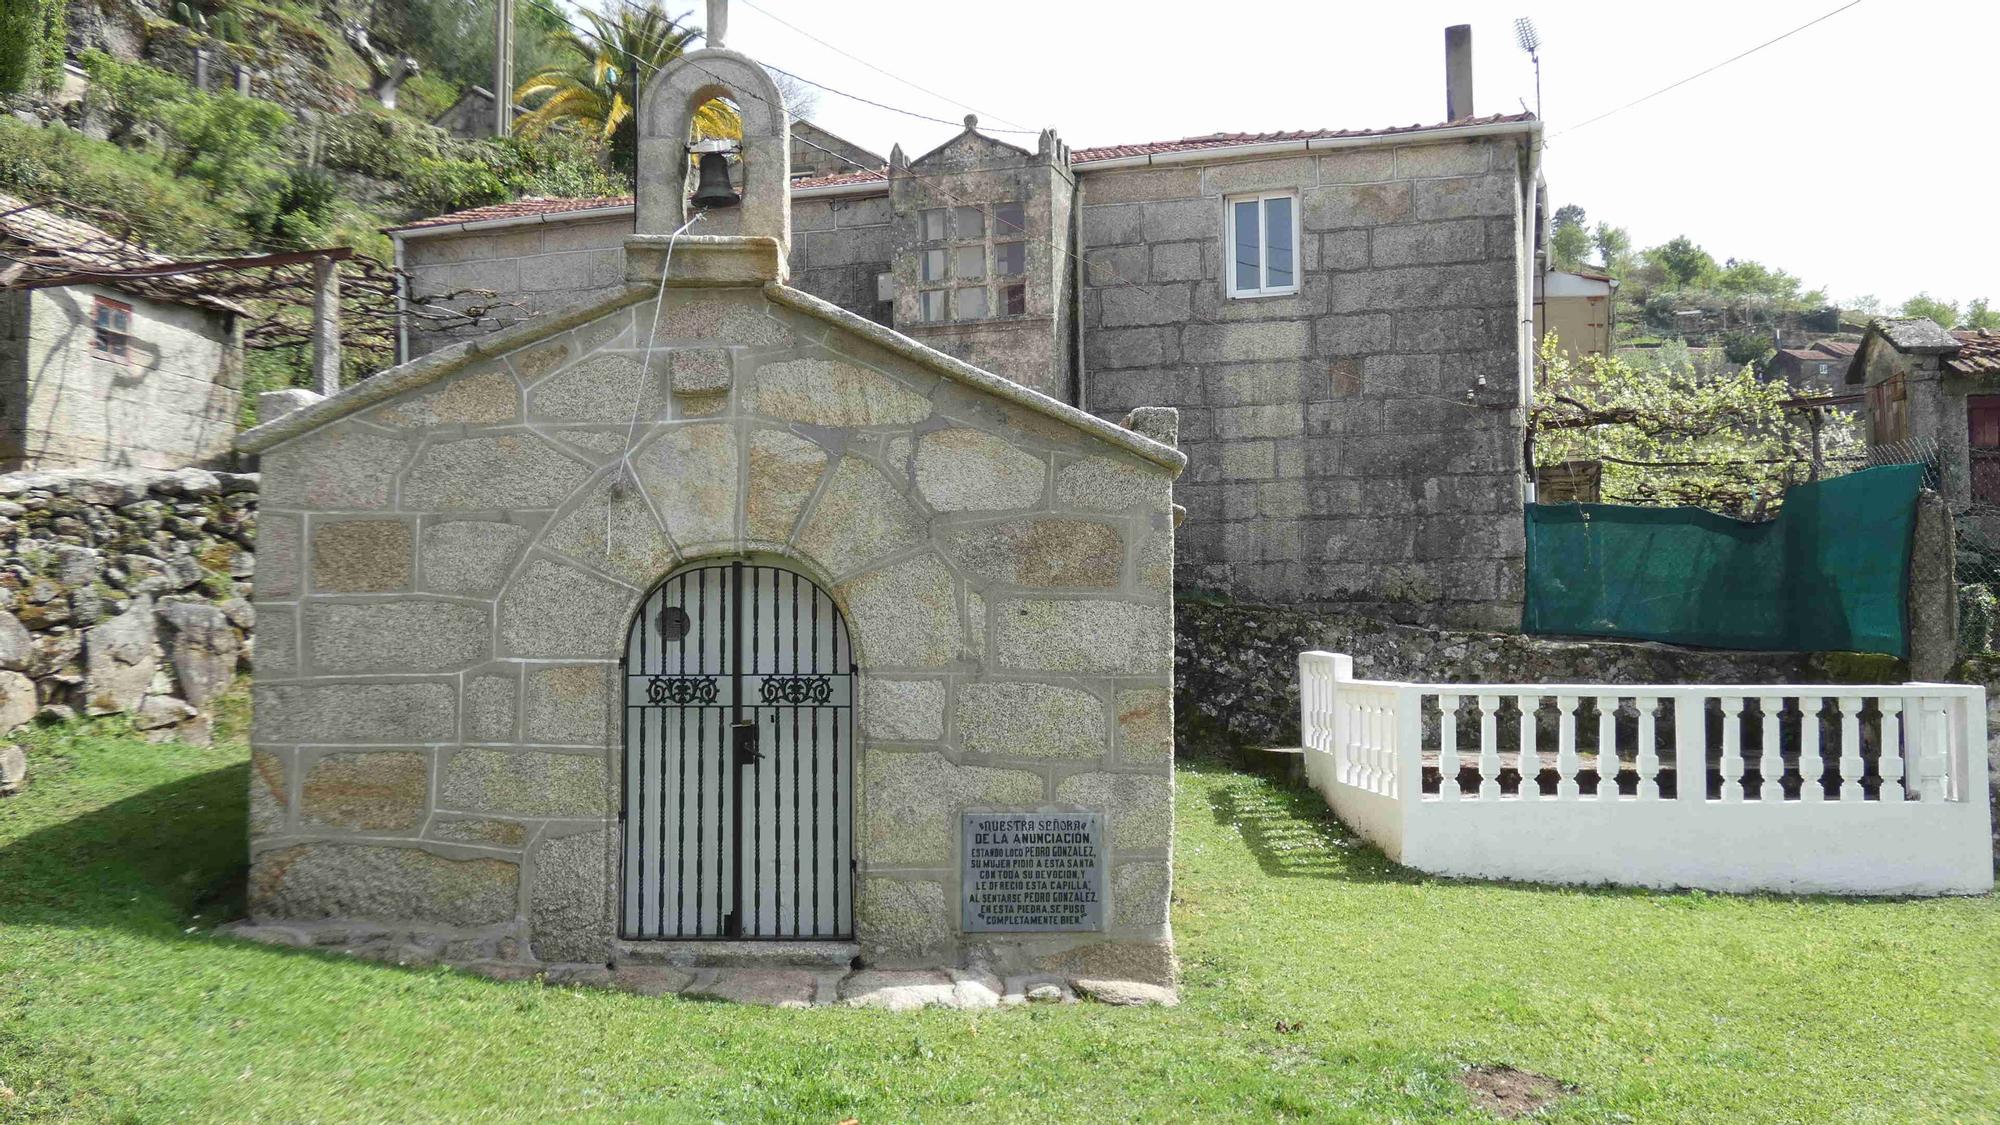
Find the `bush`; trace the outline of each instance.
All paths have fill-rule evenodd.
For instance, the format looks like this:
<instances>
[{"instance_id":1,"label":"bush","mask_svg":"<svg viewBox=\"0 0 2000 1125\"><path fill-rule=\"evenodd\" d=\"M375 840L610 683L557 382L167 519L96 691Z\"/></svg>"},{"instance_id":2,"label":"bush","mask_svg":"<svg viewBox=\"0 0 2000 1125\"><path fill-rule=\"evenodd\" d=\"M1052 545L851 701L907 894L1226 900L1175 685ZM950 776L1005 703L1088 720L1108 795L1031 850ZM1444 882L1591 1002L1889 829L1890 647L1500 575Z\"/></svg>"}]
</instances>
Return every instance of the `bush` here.
<instances>
[{"instance_id":1,"label":"bush","mask_svg":"<svg viewBox=\"0 0 2000 1125\"><path fill-rule=\"evenodd\" d=\"M166 253L191 253L220 246L239 246L244 241L234 216L213 204L199 187L175 176L161 159L90 139L60 125L39 127L0 116L0 184L32 201L51 196L87 207L101 207L128 216L136 236Z\"/></svg>"},{"instance_id":2,"label":"bush","mask_svg":"<svg viewBox=\"0 0 2000 1125\"><path fill-rule=\"evenodd\" d=\"M421 213L434 214L481 206L510 198L508 186L493 168L482 162L469 160L438 159L421 161L404 183L411 199Z\"/></svg>"},{"instance_id":3,"label":"bush","mask_svg":"<svg viewBox=\"0 0 2000 1125\"><path fill-rule=\"evenodd\" d=\"M291 116L275 104L231 93L200 95L161 107L161 117L176 152L176 166L180 171L206 183L215 195L261 190L273 176L272 167L279 158L279 145Z\"/></svg>"},{"instance_id":4,"label":"bush","mask_svg":"<svg viewBox=\"0 0 2000 1125\"><path fill-rule=\"evenodd\" d=\"M292 169L278 190L257 197L244 217L251 229L264 244L288 247L302 247L325 244L340 201L340 189L333 177L321 169L301 166Z\"/></svg>"}]
</instances>

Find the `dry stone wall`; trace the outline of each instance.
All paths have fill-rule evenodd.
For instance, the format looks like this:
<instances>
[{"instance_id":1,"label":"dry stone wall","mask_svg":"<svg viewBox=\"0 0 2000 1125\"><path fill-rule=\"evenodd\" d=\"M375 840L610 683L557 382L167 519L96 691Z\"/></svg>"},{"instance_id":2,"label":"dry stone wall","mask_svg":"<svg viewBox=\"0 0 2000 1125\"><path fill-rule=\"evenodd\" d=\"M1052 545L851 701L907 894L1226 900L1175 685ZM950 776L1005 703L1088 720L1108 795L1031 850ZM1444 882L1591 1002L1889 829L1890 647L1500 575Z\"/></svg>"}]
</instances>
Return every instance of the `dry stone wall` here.
<instances>
[{"instance_id":1,"label":"dry stone wall","mask_svg":"<svg viewBox=\"0 0 2000 1125\"><path fill-rule=\"evenodd\" d=\"M254 611L249 601L257 502L258 476L187 469L172 471L25 473L0 476L0 693L0 729L12 729L36 717L125 714L153 736L207 741L212 705L251 658Z\"/></svg>"}]
</instances>

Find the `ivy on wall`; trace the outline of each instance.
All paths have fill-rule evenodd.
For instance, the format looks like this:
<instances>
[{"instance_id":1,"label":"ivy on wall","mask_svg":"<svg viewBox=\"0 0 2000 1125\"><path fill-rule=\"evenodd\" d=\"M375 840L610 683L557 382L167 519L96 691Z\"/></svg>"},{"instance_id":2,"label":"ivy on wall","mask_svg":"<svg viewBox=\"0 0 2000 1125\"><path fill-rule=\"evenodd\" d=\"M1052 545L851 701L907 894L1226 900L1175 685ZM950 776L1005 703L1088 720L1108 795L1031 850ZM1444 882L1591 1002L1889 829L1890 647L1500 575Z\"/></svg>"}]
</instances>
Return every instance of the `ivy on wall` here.
<instances>
[{"instance_id":1,"label":"ivy on wall","mask_svg":"<svg viewBox=\"0 0 2000 1125\"><path fill-rule=\"evenodd\" d=\"M0 95L55 88L61 82L67 34L66 3L62 0L11 0L0 6Z\"/></svg>"}]
</instances>

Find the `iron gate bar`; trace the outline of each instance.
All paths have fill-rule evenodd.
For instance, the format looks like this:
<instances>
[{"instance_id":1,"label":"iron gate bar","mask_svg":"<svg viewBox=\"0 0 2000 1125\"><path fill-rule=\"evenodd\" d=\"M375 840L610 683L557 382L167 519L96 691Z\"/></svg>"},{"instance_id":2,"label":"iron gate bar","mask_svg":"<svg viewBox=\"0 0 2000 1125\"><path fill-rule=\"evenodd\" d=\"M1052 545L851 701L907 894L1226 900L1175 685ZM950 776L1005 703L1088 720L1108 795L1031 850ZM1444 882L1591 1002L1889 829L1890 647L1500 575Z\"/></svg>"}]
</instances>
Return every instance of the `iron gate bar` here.
<instances>
[{"instance_id":1,"label":"iron gate bar","mask_svg":"<svg viewBox=\"0 0 2000 1125\"><path fill-rule=\"evenodd\" d=\"M851 852L853 755L843 749L842 725L852 721L854 668L843 617L817 584L792 570L738 560L691 569L662 582L642 605L620 663L626 672L626 733L620 815L625 844L620 933L627 938L849 939L852 932L852 887L843 893L839 882L856 874ZM791 738L790 754L780 745L770 773L762 765L774 738ZM721 676L731 679L726 700L718 690ZM716 730L708 730L709 708L715 708ZM768 826L774 850L762 848ZM782 892L791 880L789 913Z\"/></svg>"}]
</instances>

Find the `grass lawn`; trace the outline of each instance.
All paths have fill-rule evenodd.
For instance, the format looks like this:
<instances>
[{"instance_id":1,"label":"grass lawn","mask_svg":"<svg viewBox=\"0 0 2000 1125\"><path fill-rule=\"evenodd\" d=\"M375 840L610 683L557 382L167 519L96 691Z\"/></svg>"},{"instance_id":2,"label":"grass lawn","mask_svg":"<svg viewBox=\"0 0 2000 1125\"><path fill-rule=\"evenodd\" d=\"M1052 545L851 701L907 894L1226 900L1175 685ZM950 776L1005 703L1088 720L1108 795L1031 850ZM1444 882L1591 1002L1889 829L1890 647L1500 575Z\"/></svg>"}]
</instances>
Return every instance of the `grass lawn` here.
<instances>
[{"instance_id":1,"label":"grass lawn","mask_svg":"<svg viewBox=\"0 0 2000 1125\"><path fill-rule=\"evenodd\" d=\"M1181 1008L1118 1011L1094 1005L907 1015L843 1010L777 1011L493 981L209 938L204 929L234 914L244 839L245 748L146 745L103 723L34 733L30 790L0 807L0 1120L517 1121L548 1119L826 1122L1279 1119L1361 1121L1481 1118L1453 1077L1468 1064L1515 1064L1575 1087L1538 1119L1560 1121L1959 1121L2000 1119L2000 901L1858 902L1555 890L1414 878L1345 834L1312 797L1204 762L1180 773L1176 923L1185 973Z\"/></svg>"}]
</instances>

